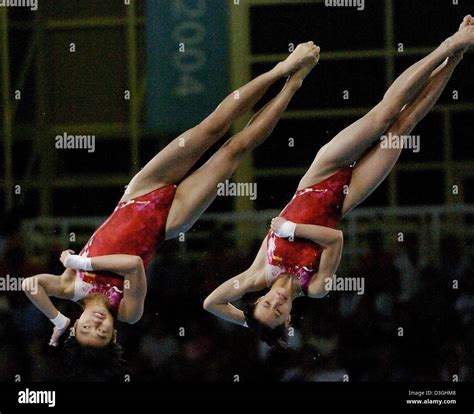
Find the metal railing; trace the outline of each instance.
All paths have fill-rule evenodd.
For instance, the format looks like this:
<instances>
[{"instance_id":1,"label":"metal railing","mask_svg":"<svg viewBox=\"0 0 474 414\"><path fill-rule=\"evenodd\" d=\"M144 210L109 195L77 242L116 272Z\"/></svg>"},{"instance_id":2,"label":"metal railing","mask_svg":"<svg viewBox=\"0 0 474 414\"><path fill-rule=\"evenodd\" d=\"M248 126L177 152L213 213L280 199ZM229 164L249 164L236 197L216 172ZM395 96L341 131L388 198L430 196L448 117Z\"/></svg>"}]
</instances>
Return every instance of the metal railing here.
<instances>
[{"instance_id":1,"label":"metal railing","mask_svg":"<svg viewBox=\"0 0 474 414\"><path fill-rule=\"evenodd\" d=\"M362 208L353 211L341 222L345 235L345 256L353 258L363 253L362 242L367 235L374 232L382 235L384 241L388 246L400 242L400 233L415 240L421 253L427 255L438 254L442 237L454 235L464 241L467 246L474 245L474 205L451 205L447 206L430 206ZM268 230L270 219L278 215L279 210L263 210L265 211L247 212L211 213L203 215L196 226L178 244L180 253L184 253L188 259L199 258L208 248L208 242L214 238L219 229L230 229L229 233L222 232L218 235L223 241L223 245L228 242L233 243L232 230L238 227L238 223L246 223L251 231L245 237L251 242L261 241ZM23 221L22 229L23 237L28 255L45 258L51 245L67 249L71 242L84 245L97 227L104 221L106 217L42 217Z\"/></svg>"}]
</instances>

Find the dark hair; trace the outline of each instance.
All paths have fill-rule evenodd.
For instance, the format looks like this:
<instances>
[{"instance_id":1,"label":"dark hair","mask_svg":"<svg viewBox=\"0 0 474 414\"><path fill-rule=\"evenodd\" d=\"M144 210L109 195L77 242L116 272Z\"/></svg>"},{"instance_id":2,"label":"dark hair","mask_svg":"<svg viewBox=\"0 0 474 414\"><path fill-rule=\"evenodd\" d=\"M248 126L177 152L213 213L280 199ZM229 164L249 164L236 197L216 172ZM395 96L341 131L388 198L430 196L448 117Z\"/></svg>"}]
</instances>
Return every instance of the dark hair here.
<instances>
[{"instance_id":1,"label":"dark hair","mask_svg":"<svg viewBox=\"0 0 474 414\"><path fill-rule=\"evenodd\" d=\"M123 376L126 372L126 363L123 357L123 348L112 340L106 347L99 348L80 344L74 336L70 336L65 342L65 353L67 376L70 381L92 381L97 382L108 381L123 381Z\"/></svg>"},{"instance_id":2,"label":"dark hair","mask_svg":"<svg viewBox=\"0 0 474 414\"><path fill-rule=\"evenodd\" d=\"M287 348L287 329L284 323L272 328L264 324L255 318L254 314L257 302L252 301L244 305L243 310L245 318L248 328L254 332L260 340L264 342L272 348Z\"/></svg>"}]
</instances>

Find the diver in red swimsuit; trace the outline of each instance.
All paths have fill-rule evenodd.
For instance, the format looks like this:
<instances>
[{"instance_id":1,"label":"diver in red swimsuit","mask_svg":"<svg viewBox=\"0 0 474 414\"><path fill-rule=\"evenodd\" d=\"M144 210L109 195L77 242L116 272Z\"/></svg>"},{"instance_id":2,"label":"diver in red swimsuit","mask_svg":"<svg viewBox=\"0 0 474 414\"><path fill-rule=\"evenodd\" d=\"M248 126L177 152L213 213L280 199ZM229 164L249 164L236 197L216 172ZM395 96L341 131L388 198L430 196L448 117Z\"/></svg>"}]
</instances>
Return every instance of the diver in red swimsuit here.
<instances>
[{"instance_id":1,"label":"diver in red swimsuit","mask_svg":"<svg viewBox=\"0 0 474 414\"><path fill-rule=\"evenodd\" d=\"M327 294L341 258L343 239L342 232L335 229L341 218L370 195L387 176L399 158L402 146L388 146L376 144L382 136L407 136L435 104L464 53L474 42L474 18L466 16L458 31L430 54L416 63L399 76L385 94L383 100L363 117L345 129L319 150L313 163L300 182L295 194L278 218L273 219L270 230L261 247L255 260L248 270L222 284L205 299L204 308L222 319L256 330L261 339L272 345L277 345L284 339L286 329L291 319L290 314L293 300L298 297L320 298ZM267 288L268 292L253 303L247 304L242 311L232 304L248 292L259 291Z\"/></svg>"},{"instance_id":2,"label":"diver in red swimsuit","mask_svg":"<svg viewBox=\"0 0 474 414\"><path fill-rule=\"evenodd\" d=\"M83 312L70 331L74 344L87 347L90 355L92 349L110 351L116 342L115 319L132 324L141 319L147 288L145 270L159 246L166 239L171 239L188 230L198 219L217 196L218 184L230 178L244 156L261 143L270 135L293 96L302 85L304 79L316 65L319 58L319 48L312 41L300 45L283 61L226 97L214 111L198 125L179 136L154 157L130 182L125 193L112 214L92 236L78 256L68 250L63 252L60 259L66 269L62 275L40 274L24 280L23 289L31 300L55 325L50 345L56 346L59 338L70 325L70 320L56 309L50 298L54 297L76 301L82 306ZM211 146L224 136L234 121L252 109L272 84L283 78L288 78L281 92L261 109L250 121L244 129L229 139L201 168L186 176L193 165Z\"/></svg>"}]
</instances>

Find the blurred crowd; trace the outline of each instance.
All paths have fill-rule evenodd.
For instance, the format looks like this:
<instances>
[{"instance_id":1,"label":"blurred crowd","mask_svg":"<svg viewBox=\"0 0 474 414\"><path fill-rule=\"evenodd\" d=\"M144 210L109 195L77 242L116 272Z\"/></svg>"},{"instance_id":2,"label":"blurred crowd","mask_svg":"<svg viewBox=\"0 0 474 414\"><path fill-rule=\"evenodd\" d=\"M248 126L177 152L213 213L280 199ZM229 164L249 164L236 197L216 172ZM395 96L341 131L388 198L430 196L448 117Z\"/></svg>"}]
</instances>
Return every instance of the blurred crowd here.
<instances>
[{"instance_id":1,"label":"blurred crowd","mask_svg":"<svg viewBox=\"0 0 474 414\"><path fill-rule=\"evenodd\" d=\"M243 256L230 245L214 244L197 260L192 260L172 243L167 243L148 272L149 287L144 318L134 326L119 325L119 341L125 348L131 380L160 382L181 381L267 382L272 381L473 381L474 317L474 273L470 254L457 239L451 238L443 240L441 252L433 263L422 263L413 250L407 248L394 251L387 250L376 233L367 238L363 254L356 260L346 261L338 276L366 278L364 295L353 292L334 292L322 299L297 299L294 304L292 324L293 328L287 349L272 350L257 340L248 330L216 319L202 309L203 299L220 283L243 270L254 258L250 255ZM60 350L47 346L53 325L33 307L21 292L1 292L0 297L0 381L30 380L39 381L60 380L64 374ZM43 272L61 274L58 248L51 245L50 258L45 265L36 264L27 257L17 222L10 220L0 229L0 276L24 277ZM57 300L59 309L71 318L77 317L81 310L75 303Z\"/></svg>"}]
</instances>

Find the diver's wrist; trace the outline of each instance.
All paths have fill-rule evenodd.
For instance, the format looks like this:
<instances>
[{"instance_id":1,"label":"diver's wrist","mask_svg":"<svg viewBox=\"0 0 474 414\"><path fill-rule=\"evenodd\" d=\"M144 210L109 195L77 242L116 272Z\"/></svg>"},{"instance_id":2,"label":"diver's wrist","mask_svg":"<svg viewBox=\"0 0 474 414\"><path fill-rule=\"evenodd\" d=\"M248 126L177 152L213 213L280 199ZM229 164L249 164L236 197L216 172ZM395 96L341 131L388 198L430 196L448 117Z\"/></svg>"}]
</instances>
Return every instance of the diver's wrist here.
<instances>
[{"instance_id":1,"label":"diver's wrist","mask_svg":"<svg viewBox=\"0 0 474 414\"><path fill-rule=\"evenodd\" d=\"M291 221L287 220L283 224L276 234L280 237L283 238L288 238L292 239L295 237L295 233L297 224Z\"/></svg>"},{"instance_id":2,"label":"diver's wrist","mask_svg":"<svg viewBox=\"0 0 474 414\"><path fill-rule=\"evenodd\" d=\"M93 271L92 262L92 258L88 257L84 257L79 255L70 255L65 259L64 263L65 267L72 269L79 270Z\"/></svg>"},{"instance_id":3,"label":"diver's wrist","mask_svg":"<svg viewBox=\"0 0 474 414\"><path fill-rule=\"evenodd\" d=\"M57 328L61 330L67 327L68 323L69 323L69 319L60 312L58 312L58 315L54 318L49 320L57 327Z\"/></svg>"}]
</instances>

